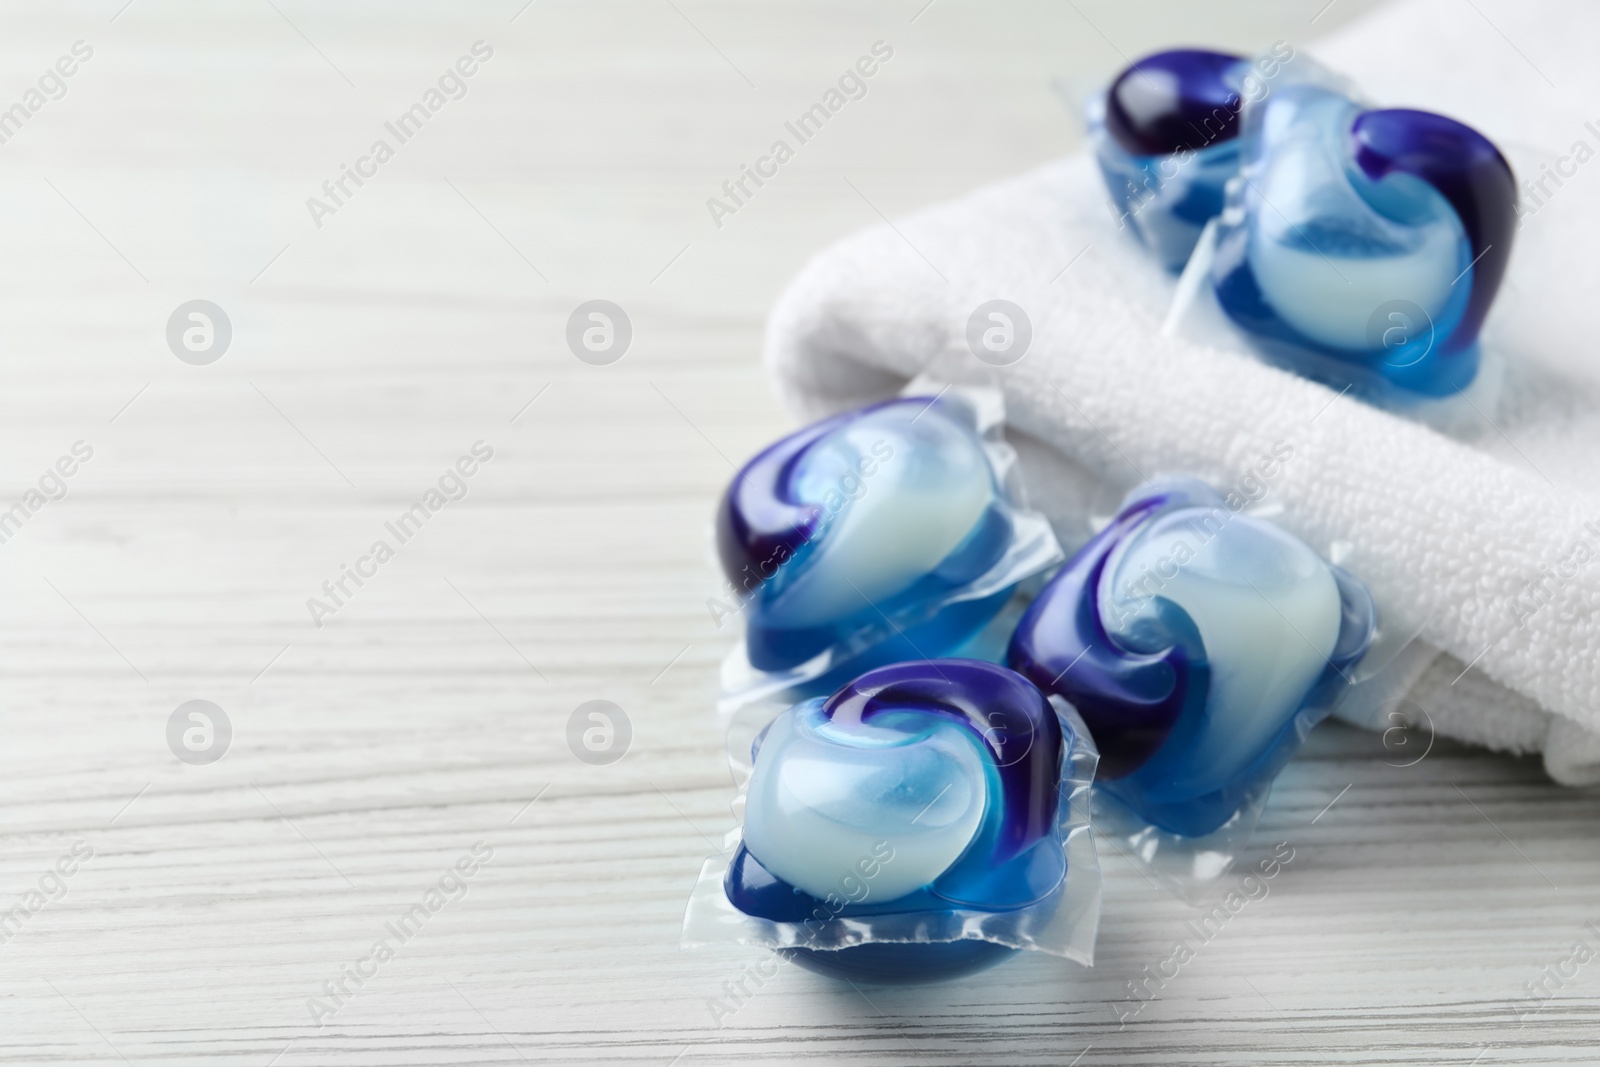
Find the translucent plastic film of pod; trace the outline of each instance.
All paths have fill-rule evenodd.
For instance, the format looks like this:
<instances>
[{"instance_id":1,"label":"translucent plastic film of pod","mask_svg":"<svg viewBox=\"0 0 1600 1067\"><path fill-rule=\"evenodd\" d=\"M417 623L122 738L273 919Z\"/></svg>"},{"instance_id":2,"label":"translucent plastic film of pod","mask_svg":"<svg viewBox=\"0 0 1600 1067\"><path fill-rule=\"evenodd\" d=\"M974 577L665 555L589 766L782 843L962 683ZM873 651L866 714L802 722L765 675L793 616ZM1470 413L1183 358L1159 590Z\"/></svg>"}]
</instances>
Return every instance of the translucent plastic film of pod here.
<instances>
[{"instance_id":1,"label":"translucent plastic film of pod","mask_svg":"<svg viewBox=\"0 0 1600 1067\"><path fill-rule=\"evenodd\" d=\"M1073 704L1094 736L1100 753L1096 812L1139 838L1141 850L1161 836L1175 849L1203 857L1196 874L1220 874L1248 836L1274 779L1312 728L1347 694L1376 635L1376 611L1364 585L1291 534L1196 480L1168 479L1135 489L1114 519L1066 563L1025 613L1012 640L1007 663L1042 689Z\"/></svg>"},{"instance_id":2,"label":"translucent plastic film of pod","mask_svg":"<svg viewBox=\"0 0 1600 1067\"><path fill-rule=\"evenodd\" d=\"M743 826L730 835L726 852L707 861L691 898L683 930L686 945L728 940L767 946L809 969L853 980L915 982L951 978L1001 962L1018 950L1037 950L1092 964L1101 883L1088 827L1087 793L1096 758L1089 735L1067 704L1050 701L1031 683L1003 666L975 660L932 659L881 667L851 681L829 697L804 700L768 719L747 708L729 731Z\"/></svg>"},{"instance_id":3,"label":"translucent plastic film of pod","mask_svg":"<svg viewBox=\"0 0 1600 1067\"><path fill-rule=\"evenodd\" d=\"M1450 400L1470 390L1476 407L1488 410L1498 391L1499 364L1482 353L1478 337L1505 275L1517 226L1517 187L1511 168L1495 145L1473 128L1448 116L1414 109L1372 107L1348 82L1281 42L1253 58L1192 49L1154 53L1127 67L1089 106L1090 137L1119 222L1169 271L1182 272L1171 320L1207 341L1216 318L1266 361L1446 429L1456 429L1468 412Z\"/></svg>"},{"instance_id":4,"label":"translucent plastic film of pod","mask_svg":"<svg viewBox=\"0 0 1600 1067\"><path fill-rule=\"evenodd\" d=\"M1062 554L1047 521L1024 505L1013 451L1001 436L1002 408L997 390L948 386L935 393L897 398L816 422L771 444L740 468L723 497L716 516L717 554L726 579L722 611L742 623L745 636L723 666L723 710L731 712L751 700L824 694L870 666L955 653L998 615L1019 583L1059 562Z\"/></svg>"}]
</instances>

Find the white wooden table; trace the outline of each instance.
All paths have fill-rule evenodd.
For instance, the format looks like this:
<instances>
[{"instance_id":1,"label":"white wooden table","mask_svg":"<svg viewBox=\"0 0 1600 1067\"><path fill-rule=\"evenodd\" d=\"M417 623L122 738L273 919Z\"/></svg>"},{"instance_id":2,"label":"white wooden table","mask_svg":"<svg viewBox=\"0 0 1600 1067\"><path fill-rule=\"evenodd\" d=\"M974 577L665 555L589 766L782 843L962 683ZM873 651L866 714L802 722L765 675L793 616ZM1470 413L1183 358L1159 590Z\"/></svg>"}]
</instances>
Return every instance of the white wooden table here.
<instances>
[{"instance_id":1,"label":"white wooden table","mask_svg":"<svg viewBox=\"0 0 1600 1067\"><path fill-rule=\"evenodd\" d=\"M354 4L30 1L0 8L0 111L82 40L94 51L0 148L0 512L23 500L25 519L0 548L4 717L0 764L0 1061L31 1064L848 1063L1593 1063L1600 1059L1600 962L1565 969L1538 1015L1525 987L1600 937L1600 798L1550 786L1536 764L1439 744L1414 767L1375 736L1328 726L1282 777L1258 841L1295 849L1286 870L1127 1022L1129 983L1168 957L1193 912L1108 850L1100 961L1092 971L1033 955L951 986L859 992L788 967L717 1023L710 1007L761 953L677 948L682 906L701 861L733 820L714 698L715 666L732 639L710 621L709 512L731 465L788 427L758 368L762 316L783 283L825 241L1068 151L1079 136L1048 83L1101 78L1140 51L1187 40L1239 47L1314 37L1368 5L1307 2L1218 5L896 3L745 5L688 0ZM719 229L704 204L878 39L896 50L869 88ZM315 225L307 205L480 39L494 52L421 129ZM581 363L563 340L569 313L590 298L616 301L632 320L632 346L613 366ZM620 762L591 767L568 749L568 716L591 698L625 708L633 736ZM231 346L208 366L176 359L164 334L175 307L213 300L232 321ZM225 758L190 766L168 749L168 718L187 700L214 701L232 724ZM404 545L385 530L480 440L494 456ZM396 551L318 627L306 603L383 537ZM35 512L25 494L79 440L94 452ZM408 940L388 932L416 904Z\"/></svg>"}]
</instances>

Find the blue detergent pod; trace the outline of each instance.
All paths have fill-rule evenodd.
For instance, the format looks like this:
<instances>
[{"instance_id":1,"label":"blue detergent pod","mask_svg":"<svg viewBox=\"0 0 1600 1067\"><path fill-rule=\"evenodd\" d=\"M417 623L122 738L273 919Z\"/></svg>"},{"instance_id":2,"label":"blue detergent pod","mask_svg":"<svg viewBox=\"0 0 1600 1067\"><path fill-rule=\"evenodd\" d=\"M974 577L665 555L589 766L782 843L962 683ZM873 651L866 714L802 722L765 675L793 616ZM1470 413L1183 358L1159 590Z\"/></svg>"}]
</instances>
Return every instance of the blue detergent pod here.
<instances>
[{"instance_id":1,"label":"blue detergent pod","mask_svg":"<svg viewBox=\"0 0 1600 1067\"><path fill-rule=\"evenodd\" d=\"M1186 48L1150 55L1127 67L1103 94L1090 102L1088 113L1089 136L1120 227L1127 227L1170 272L1179 272L1187 261L1207 222L1223 210L1226 182L1238 172L1241 94L1253 64L1240 56Z\"/></svg>"},{"instance_id":2,"label":"blue detergent pod","mask_svg":"<svg viewBox=\"0 0 1600 1067\"><path fill-rule=\"evenodd\" d=\"M1474 381L1480 366L1479 332L1505 273L1516 227L1517 188L1511 169L1496 147L1476 130L1441 115L1406 109L1365 110L1340 87L1312 80L1281 86L1246 116L1240 179L1231 186L1209 274L1220 307L1270 361L1339 389L1350 387L1369 401L1399 407L1459 393Z\"/></svg>"},{"instance_id":3,"label":"blue detergent pod","mask_svg":"<svg viewBox=\"0 0 1600 1067\"><path fill-rule=\"evenodd\" d=\"M737 915L758 921L780 953L809 969L852 980L920 982L950 978L998 963L1020 947L1044 947L1068 955L1059 945L1039 944L1059 935L1062 918L1092 916L1098 913L1098 871L1080 874L1079 890L1095 897L1066 906L1072 782L1087 783L1083 743L1034 685L1005 667L977 660L937 659L888 666L866 673L827 698L803 701L777 716L756 740L745 800L742 840L722 879L722 890Z\"/></svg>"},{"instance_id":4,"label":"blue detergent pod","mask_svg":"<svg viewBox=\"0 0 1600 1067\"><path fill-rule=\"evenodd\" d=\"M949 653L997 614L1018 581L1059 561L1061 552L1044 519L1017 506L1004 483L1010 448L987 433L976 404L954 390L940 397L902 397L817 422L767 447L737 473L721 500L715 524L721 565L745 618L747 663L757 671L801 681L828 678L830 688L871 665Z\"/></svg>"},{"instance_id":5,"label":"blue detergent pod","mask_svg":"<svg viewBox=\"0 0 1600 1067\"><path fill-rule=\"evenodd\" d=\"M1008 652L1008 664L1041 688L1068 700L1086 723L1102 755L1097 785L1151 825L1188 838L1212 834L1265 792L1307 732L1326 715L1374 637L1375 611L1365 586L1283 530L1243 511L1201 482L1176 479L1137 490L1118 516L1065 565L1024 615Z\"/></svg>"}]
</instances>

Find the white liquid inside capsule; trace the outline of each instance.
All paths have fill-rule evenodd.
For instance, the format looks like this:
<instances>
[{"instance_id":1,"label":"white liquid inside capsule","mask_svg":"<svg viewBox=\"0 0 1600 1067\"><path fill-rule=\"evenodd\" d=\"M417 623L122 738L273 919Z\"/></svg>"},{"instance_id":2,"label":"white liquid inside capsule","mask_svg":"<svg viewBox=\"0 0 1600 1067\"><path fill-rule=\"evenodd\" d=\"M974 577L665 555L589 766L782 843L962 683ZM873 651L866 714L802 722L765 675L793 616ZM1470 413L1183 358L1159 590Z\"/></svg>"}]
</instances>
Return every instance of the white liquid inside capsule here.
<instances>
[{"instance_id":1,"label":"white liquid inside capsule","mask_svg":"<svg viewBox=\"0 0 1600 1067\"><path fill-rule=\"evenodd\" d=\"M985 763L961 726L920 716L920 729L905 730L823 724L813 730L804 707L781 715L769 731L756 760L748 790L743 833L748 849L770 872L815 897L877 902L898 898L932 883L961 856L980 828L986 808Z\"/></svg>"},{"instance_id":2,"label":"white liquid inside capsule","mask_svg":"<svg viewBox=\"0 0 1600 1067\"><path fill-rule=\"evenodd\" d=\"M772 605L787 625L796 628L830 623L902 592L941 563L968 536L995 495L992 473L980 443L970 431L930 410L912 422L918 411L899 408L852 422L817 442L805 457L793 483L798 499L823 506L831 515L826 533L817 540L817 551Z\"/></svg>"},{"instance_id":3,"label":"white liquid inside capsule","mask_svg":"<svg viewBox=\"0 0 1600 1067\"><path fill-rule=\"evenodd\" d=\"M1372 322L1376 310L1392 302L1412 303L1443 329L1447 305L1458 286L1470 287L1470 276L1452 285L1462 272L1466 239L1458 218L1439 192L1410 174L1393 174L1376 185L1347 169L1349 129L1357 108L1337 95L1306 92L1289 94L1269 106L1265 153L1251 180L1260 200L1249 230L1249 256L1258 287L1276 314L1309 339L1337 348L1364 353L1375 349ZM1359 183L1407 219L1398 223L1376 210L1352 184Z\"/></svg>"},{"instance_id":4,"label":"white liquid inside capsule","mask_svg":"<svg viewBox=\"0 0 1600 1067\"><path fill-rule=\"evenodd\" d=\"M1177 783L1188 780L1197 789L1215 788L1259 755L1303 703L1308 691L1326 668L1340 633L1342 607L1337 584L1324 561L1297 539L1273 525L1221 508L1183 508L1154 519L1111 556L1101 591L1102 617L1111 637L1131 652L1154 653L1189 639L1162 622L1163 600L1181 609L1195 626L1211 671L1206 720L1198 734L1188 739L1183 752L1158 752L1161 768Z\"/></svg>"}]
</instances>

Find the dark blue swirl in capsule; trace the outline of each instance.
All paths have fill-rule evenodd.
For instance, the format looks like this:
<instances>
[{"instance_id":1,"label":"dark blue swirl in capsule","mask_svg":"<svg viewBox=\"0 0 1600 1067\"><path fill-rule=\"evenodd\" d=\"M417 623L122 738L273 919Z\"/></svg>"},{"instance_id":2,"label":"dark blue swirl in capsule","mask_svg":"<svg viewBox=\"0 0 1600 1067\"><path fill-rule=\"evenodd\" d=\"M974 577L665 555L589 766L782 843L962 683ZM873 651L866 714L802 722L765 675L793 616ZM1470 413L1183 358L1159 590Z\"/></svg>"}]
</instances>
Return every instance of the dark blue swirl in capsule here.
<instances>
[{"instance_id":1,"label":"dark blue swirl in capsule","mask_svg":"<svg viewBox=\"0 0 1600 1067\"><path fill-rule=\"evenodd\" d=\"M1207 222L1224 208L1226 182L1238 172L1243 83L1251 76L1251 64L1240 57L1212 51L1184 49L1150 55L1127 67L1103 94L1089 104L1088 133L1120 229L1127 229L1173 273L1185 265ZM1277 60L1263 56L1262 66L1275 72Z\"/></svg>"},{"instance_id":2,"label":"dark blue swirl in capsule","mask_svg":"<svg viewBox=\"0 0 1600 1067\"><path fill-rule=\"evenodd\" d=\"M1008 663L1043 690L1070 700L1089 727L1100 750L1103 787L1156 826L1191 837L1208 834L1226 823L1286 762L1310 726L1326 714L1371 642L1376 617L1364 586L1278 527L1243 512L1243 499L1225 497L1193 480L1175 480L1137 492L1115 520L1066 564L1022 618L1008 652Z\"/></svg>"},{"instance_id":3,"label":"dark blue swirl in capsule","mask_svg":"<svg viewBox=\"0 0 1600 1067\"><path fill-rule=\"evenodd\" d=\"M1109 555L1126 536L1169 500L1158 495L1129 507L1070 560L1029 607L1014 634L1006 658L1010 666L1046 692L1059 694L1076 707L1102 752L1097 775L1101 780L1125 776L1143 764L1166 740L1176 722L1193 700L1204 700L1208 673L1205 663L1191 663L1184 648L1176 646L1148 655L1131 654L1114 643L1101 623L1096 594Z\"/></svg>"},{"instance_id":4,"label":"dark blue swirl in capsule","mask_svg":"<svg viewBox=\"0 0 1600 1067\"><path fill-rule=\"evenodd\" d=\"M799 457L818 440L854 418L887 406L880 404L818 421L768 446L745 464L726 488L717 510L715 527L717 547L724 572L738 589L741 579L748 579L752 589L790 557L814 535L823 517L822 504L792 499L790 476ZM898 399L887 404L906 403Z\"/></svg>"},{"instance_id":5,"label":"dark blue swirl in capsule","mask_svg":"<svg viewBox=\"0 0 1600 1067\"><path fill-rule=\"evenodd\" d=\"M746 608L746 646L750 664L763 671L789 670L868 631L888 629L931 655L947 651L993 615L1006 594L965 599L942 614L921 609L940 604L990 570L1012 543L1012 513L966 403L953 397L900 398L822 420L767 447L738 472L720 501L716 523L718 550L726 576ZM904 626L884 620L917 615Z\"/></svg>"},{"instance_id":6,"label":"dark blue swirl in capsule","mask_svg":"<svg viewBox=\"0 0 1600 1067\"><path fill-rule=\"evenodd\" d=\"M1237 136L1239 111L1238 76L1241 56L1199 49L1182 49L1153 53L1128 66L1108 89L1105 110L1105 130L1128 152L1135 155L1165 155L1184 150L1196 151Z\"/></svg>"},{"instance_id":7,"label":"dark blue swirl in capsule","mask_svg":"<svg viewBox=\"0 0 1600 1067\"><path fill-rule=\"evenodd\" d=\"M1513 172L1498 148L1478 131L1446 116L1417 110L1391 109L1364 112L1357 117L1351 129L1355 161L1375 183L1391 173L1411 174L1437 189L1458 215L1468 240L1471 259L1470 298L1456 328L1444 344L1449 351L1473 344L1502 281L1509 258L1517 224L1516 211L1518 193Z\"/></svg>"}]
</instances>

